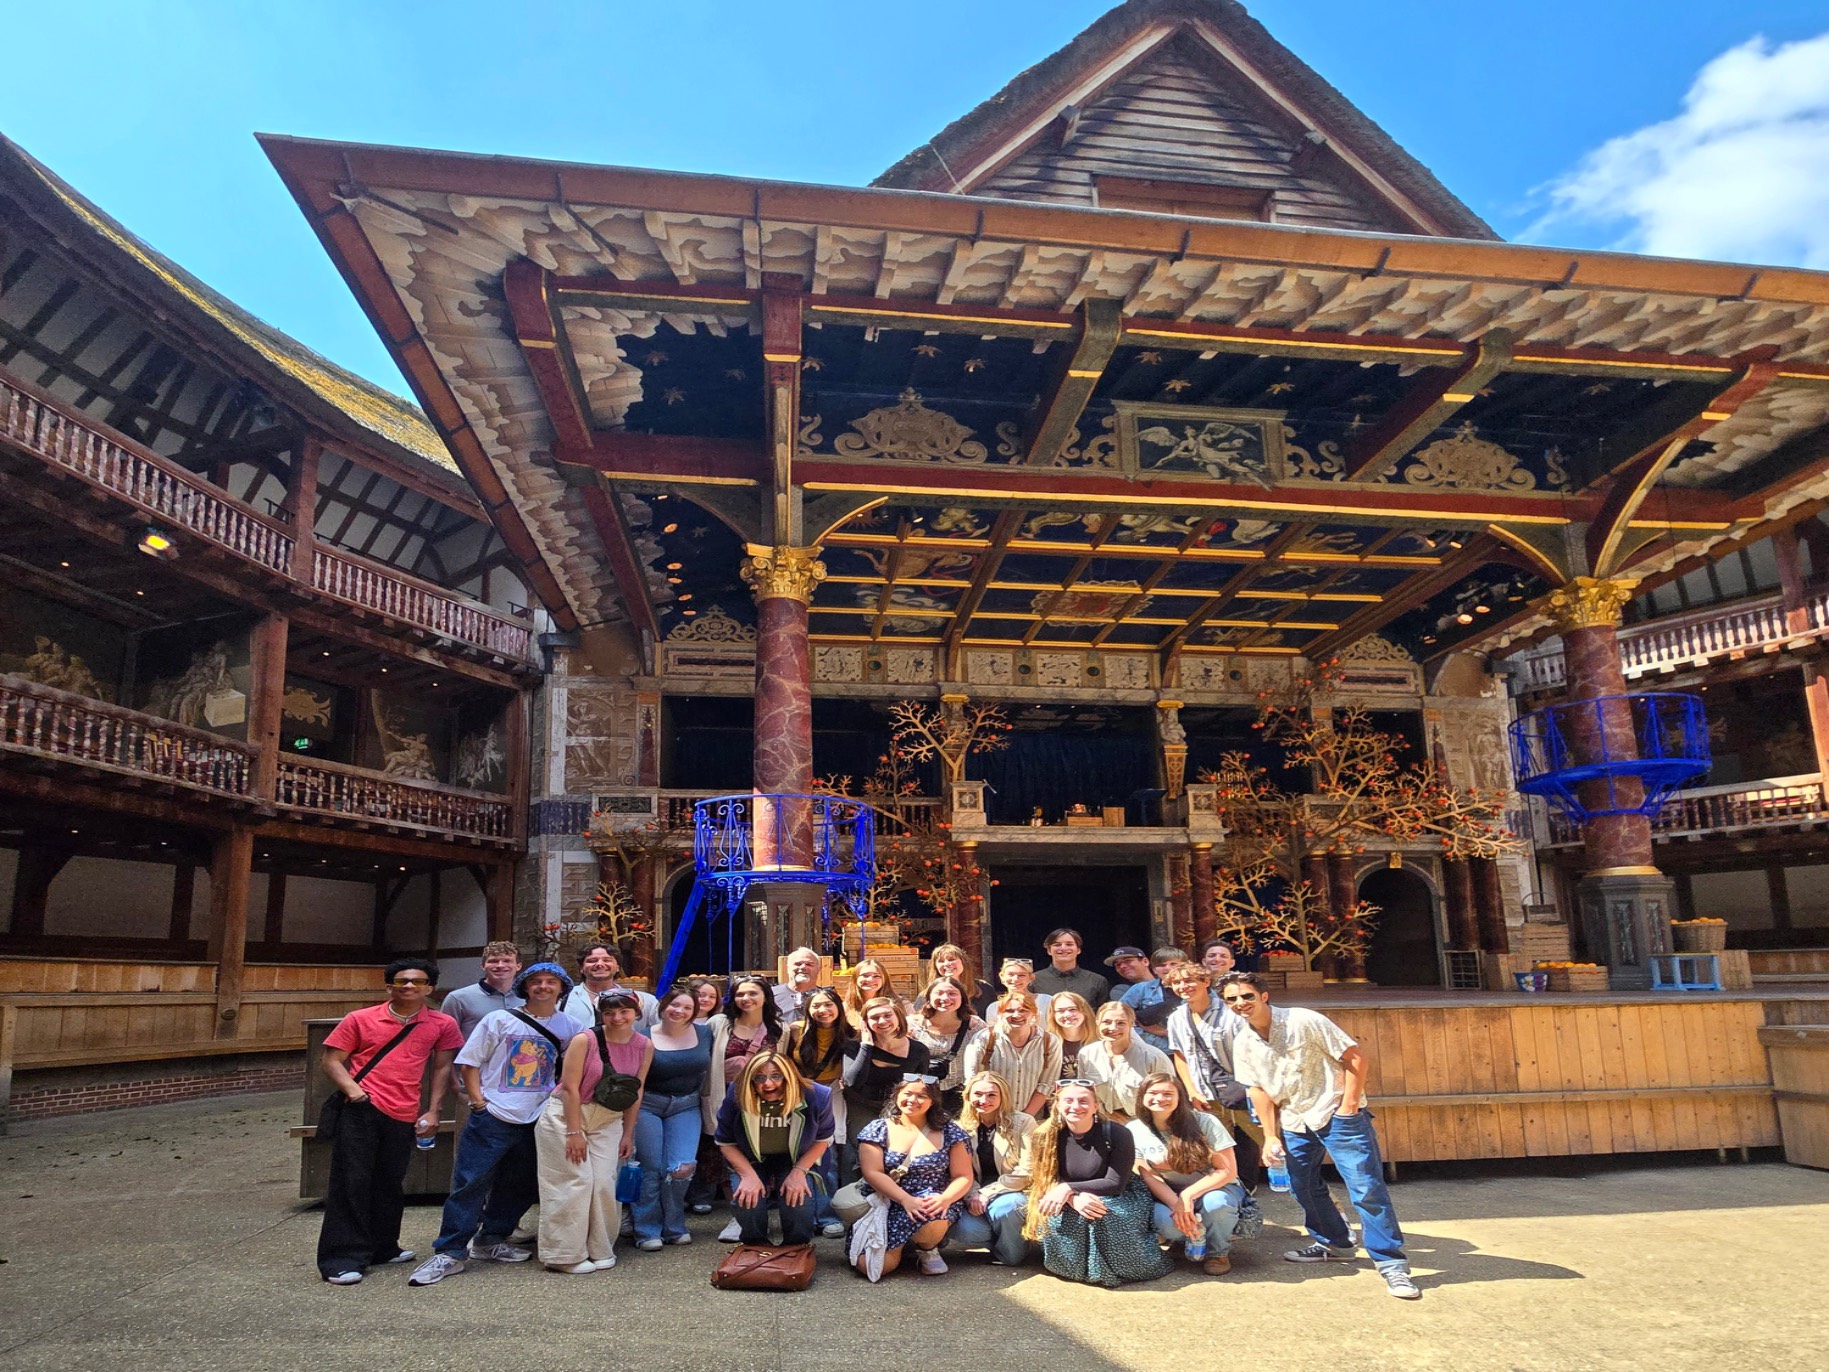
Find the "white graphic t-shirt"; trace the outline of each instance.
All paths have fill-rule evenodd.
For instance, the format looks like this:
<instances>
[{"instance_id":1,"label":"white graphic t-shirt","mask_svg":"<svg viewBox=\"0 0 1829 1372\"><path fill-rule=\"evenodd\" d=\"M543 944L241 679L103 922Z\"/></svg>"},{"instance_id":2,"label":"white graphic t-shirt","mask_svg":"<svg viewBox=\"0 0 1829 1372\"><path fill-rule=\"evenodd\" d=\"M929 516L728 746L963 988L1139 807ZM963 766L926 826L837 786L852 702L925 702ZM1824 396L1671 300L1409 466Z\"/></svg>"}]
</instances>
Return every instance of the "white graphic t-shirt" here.
<instances>
[{"instance_id":1,"label":"white graphic t-shirt","mask_svg":"<svg viewBox=\"0 0 1829 1372\"><path fill-rule=\"evenodd\" d=\"M569 1016L557 1013L544 1019L532 1017L558 1041L558 1047L513 1011L500 1010L483 1017L457 1056L457 1065L478 1067L488 1112L506 1122L528 1124L535 1120L558 1084L562 1049L583 1027Z\"/></svg>"}]
</instances>

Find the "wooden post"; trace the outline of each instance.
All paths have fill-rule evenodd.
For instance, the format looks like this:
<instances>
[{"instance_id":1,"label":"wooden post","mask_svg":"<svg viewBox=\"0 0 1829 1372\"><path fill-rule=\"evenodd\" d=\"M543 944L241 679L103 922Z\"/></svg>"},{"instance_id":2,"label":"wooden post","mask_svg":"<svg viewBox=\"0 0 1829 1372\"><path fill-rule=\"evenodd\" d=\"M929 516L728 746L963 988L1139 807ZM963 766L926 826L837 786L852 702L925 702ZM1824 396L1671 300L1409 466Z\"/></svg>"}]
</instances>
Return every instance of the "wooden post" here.
<instances>
[{"instance_id":1,"label":"wooden post","mask_svg":"<svg viewBox=\"0 0 1829 1372\"><path fill-rule=\"evenodd\" d=\"M19 852L12 902L10 932L16 938L35 938L43 935L49 888L57 875L74 855L68 848L47 842L41 831L28 831Z\"/></svg>"},{"instance_id":2,"label":"wooden post","mask_svg":"<svg viewBox=\"0 0 1829 1372\"><path fill-rule=\"evenodd\" d=\"M290 572L294 578L310 586L314 580L315 531L318 478L322 447L314 438L303 438L289 472L285 505L292 518L293 548Z\"/></svg>"},{"instance_id":3,"label":"wooden post","mask_svg":"<svg viewBox=\"0 0 1829 1372\"><path fill-rule=\"evenodd\" d=\"M1166 873L1171 913L1170 943L1192 955L1193 949L1192 867L1188 854L1170 853L1166 855Z\"/></svg>"},{"instance_id":4,"label":"wooden post","mask_svg":"<svg viewBox=\"0 0 1829 1372\"><path fill-rule=\"evenodd\" d=\"M277 870L269 872L264 914L258 942L271 944L283 942L283 919L287 878L286 873Z\"/></svg>"},{"instance_id":5,"label":"wooden post","mask_svg":"<svg viewBox=\"0 0 1829 1372\"><path fill-rule=\"evenodd\" d=\"M441 934L442 912L442 870L429 873L431 884L428 894L427 954L429 959L437 959Z\"/></svg>"},{"instance_id":6,"label":"wooden post","mask_svg":"<svg viewBox=\"0 0 1829 1372\"><path fill-rule=\"evenodd\" d=\"M1481 945L1471 871L1466 860L1444 858L1442 864L1447 923L1448 948L1457 951L1477 951Z\"/></svg>"},{"instance_id":7,"label":"wooden post","mask_svg":"<svg viewBox=\"0 0 1829 1372\"><path fill-rule=\"evenodd\" d=\"M1817 772L1829 779L1829 678L1818 665L1806 662L1803 667L1804 686L1806 710L1810 724Z\"/></svg>"},{"instance_id":8,"label":"wooden post","mask_svg":"<svg viewBox=\"0 0 1829 1372\"><path fill-rule=\"evenodd\" d=\"M173 893L169 915L168 942L180 943L188 940L193 906L196 866L191 863L178 863L174 869Z\"/></svg>"},{"instance_id":9,"label":"wooden post","mask_svg":"<svg viewBox=\"0 0 1829 1372\"><path fill-rule=\"evenodd\" d=\"M1802 575L1798 560L1798 537L1795 525L1775 532L1770 539L1774 552L1779 574L1786 630L1795 633L1806 632L1809 628Z\"/></svg>"},{"instance_id":10,"label":"wooden post","mask_svg":"<svg viewBox=\"0 0 1829 1372\"><path fill-rule=\"evenodd\" d=\"M248 921L248 902L253 846L253 830L239 826L218 838L213 846L210 873L211 933L207 957L216 965L217 1037L236 1038L244 978Z\"/></svg>"},{"instance_id":11,"label":"wooden post","mask_svg":"<svg viewBox=\"0 0 1829 1372\"><path fill-rule=\"evenodd\" d=\"M1354 859L1351 855L1333 854L1328 857L1327 869L1329 885L1329 897L1332 908L1343 917L1355 907L1358 899L1354 871ZM1347 982L1365 982L1365 961L1363 953L1342 951L1335 960L1336 979Z\"/></svg>"},{"instance_id":12,"label":"wooden post","mask_svg":"<svg viewBox=\"0 0 1829 1372\"><path fill-rule=\"evenodd\" d=\"M1486 953L1509 954L1509 937L1505 916L1498 864L1493 859L1476 857L1466 863L1470 873L1480 950Z\"/></svg>"},{"instance_id":13,"label":"wooden post","mask_svg":"<svg viewBox=\"0 0 1829 1372\"><path fill-rule=\"evenodd\" d=\"M247 718L247 741L259 749L254 765L252 794L258 799L272 802L276 793L288 632L288 621L283 615L267 615L254 627L251 646L251 687Z\"/></svg>"},{"instance_id":14,"label":"wooden post","mask_svg":"<svg viewBox=\"0 0 1829 1372\"><path fill-rule=\"evenodd\" d=\"M514 913L513 902L515 868L512 862L500 862L489 867L485 884L488 936L489 941L509 940L513 938Z\"/></svg>"},{"instance_id":15,"label":"wooden post","mask_svg":"<svg viewBox=\"0 0 1829 1372\"><path fill-rule=\"evenodd\" d=\"M529 824L531 750L529 743L529 693L522 689L509 702L505 711L505 745L512 835L523 844L527 841Z\"/></svg>"},{"instance_id":16,"label":"wooden post","mask_svg":"<svg viewBox=\"0 0 1829 1372\"><path fill-rule=\"evenodd\" d=\"M11 1003L0 1004L0 1136L5 1136L8 1132L15 1046L17 1034L17 1006Z\"/></svg>"}]
</instances>

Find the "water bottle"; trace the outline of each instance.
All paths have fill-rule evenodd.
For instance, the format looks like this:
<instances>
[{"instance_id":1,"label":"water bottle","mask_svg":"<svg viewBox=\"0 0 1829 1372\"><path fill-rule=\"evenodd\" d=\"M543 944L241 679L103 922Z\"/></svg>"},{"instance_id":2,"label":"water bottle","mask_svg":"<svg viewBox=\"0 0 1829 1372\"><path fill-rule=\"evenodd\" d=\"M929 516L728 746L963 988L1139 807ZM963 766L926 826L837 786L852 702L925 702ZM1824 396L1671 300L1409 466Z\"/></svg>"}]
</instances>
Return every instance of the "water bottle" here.
<instances>
[{"instance_id":1,"label":"water bottle","mask_svg":"<svg viewBox=\"0 0 1829 1372\"><path fill-rule=\"evenodd\" d=\"M1270 1190L1274 1192L1287 1193L1291 1191L1290 1175L1285 1164L1266 1164L1265 1173Z\"/></svg>"},{"instance_id":2,"label":"water bottle","mask_svg":"<svg viewBox=\"0 0 1829 1372\"><path fill-rule=\"evenodd\" d=\"M415 1134L415 1147L421 1151L430 1151L436 1146L437 1138L435 1133L424 1135Z\"/></svg>"},{"instance_id":3,"label":"water bottle","mask_svg":"<svg viewBox=\"0 0 1829 1372\"><path fill-rule=\"evenodd\" d=\"M1184 1249L1186 1258L1191 1261L1204 1259L1207 1252L1207 1245L1203 1236L1202 1238L1186 1241Z\"/></svg>"}]
</instances>

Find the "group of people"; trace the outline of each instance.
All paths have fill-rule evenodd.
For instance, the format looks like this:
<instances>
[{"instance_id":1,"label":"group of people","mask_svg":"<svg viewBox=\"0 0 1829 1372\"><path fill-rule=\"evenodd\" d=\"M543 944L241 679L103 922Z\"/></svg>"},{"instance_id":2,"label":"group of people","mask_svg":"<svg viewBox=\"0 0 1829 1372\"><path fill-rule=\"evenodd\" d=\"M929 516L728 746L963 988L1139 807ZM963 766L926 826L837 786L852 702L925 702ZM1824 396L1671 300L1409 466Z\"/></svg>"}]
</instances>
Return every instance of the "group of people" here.
<instances>
[{"instance_id":1,"label":"group of people","mask_svg":"<svg viewBox=\"0 0 1829 1372\"><path fill-rule=\"evenodd\" d=\"M324 1073L345 1098L334 1144L317 1265L325 1281L350 1286L374 1265L415 1264L409 1284L431 1286L479 1262L540 1262L555 1273L586 1274L615 1267L626 1198L638 1253L692 1242L686 1216L730 1205L722 1240L767 1246L776 1213L783 1245L845 1236L848 1261L873 1281L907 1263L928 1275L948 1271L941 1249L988 1250L993 1264L1040 1263L1062 1278L1111 1286L1165 1276L1178 1254L1211 1277L1229 1272L1232 1242L1259 1232L1262 1173L1302 1205L1309 1242L1282 1255L1296 1264L1355 1260L1359 1249L1321 1173L1331 1158L1361 1219L1362 1241L1393 1296L1417 1298L1365 1098L1366 1055L1340 1027L1313 1010L1275 1006L1262 978L1234 969L1231 949L1217 940L1199 950L1119 948L1109 959L1120 985L1077 963L1084 940L1066 928L1047 937L1048 966L1010 958L999 969L1000 990L979 979L965 950L942 944L918 997L904 1002L879 963L859 962L845 991L821 983L821 959L809 948L789 954L781 984L751 974L678 983L656 996L622 986L616 950L595 944L580 955L577 980L552 961L522 967L514 944L488 944L481 979L430 1008L436 967L407 957L387 968L388 1001L347 1015L325 1040ZM438 1237L425 1261L400 1247L401 1185L414 1143L434 1136L445 1092L455 1086L469 1102ZM537 1202L537 1226L519 1228Z\"/></svg>"}]
</instances>

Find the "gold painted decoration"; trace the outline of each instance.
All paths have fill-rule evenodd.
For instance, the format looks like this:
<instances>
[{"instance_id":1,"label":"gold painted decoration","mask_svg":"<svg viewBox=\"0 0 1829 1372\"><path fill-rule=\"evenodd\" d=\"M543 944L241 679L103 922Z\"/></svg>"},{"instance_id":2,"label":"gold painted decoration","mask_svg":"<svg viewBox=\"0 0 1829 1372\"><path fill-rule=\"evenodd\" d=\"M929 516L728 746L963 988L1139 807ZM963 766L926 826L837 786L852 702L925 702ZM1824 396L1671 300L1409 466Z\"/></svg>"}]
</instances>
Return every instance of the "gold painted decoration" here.
<instances>
[{"instance_id":1,"label":"gold painted decoration","mask_svg":"<svg viewBox=\"0 0 1829 1372\"><path fill-rule=\"evenodd\" d=\"M833 449L841 457L863 457L902 462L940 462L969 465L985 463L990 453L984 444L971 438L974 431L945 413L928 408L916 390L905 388L895 405L875 409L850 423L855 432L838 436ZM802 429L802 441L806 443L809 426L816 442L818 418Z\"/></svg>"},{"instance_id":2,"label":"gold painted decoration","mask_svg":"<svg viewBox=\"0 0 1829 1372\"><path fill-rule=\"evenodd\" d=\"M1255 485L1268 491L1287 477L1282 412L1194 407L1116 401L1118 449L1123 470L1145 477Z\"/></svg>"},{"instance_id":3,"label":"gold painted decoration","mask_svg":"<svg viewBox=\"0 0 1829 1372\"><path fill-rule=\"evenodd\" d=\"M1538 601L1535 607L1548 618L1559 631L1595 627L1616 627L1622 622L1624 606L1631 600L1638 584L1637 578L1602 578L1578 577L1562 587L1552 591Z\"/></svg>"},{"instance_id":4,"label":"gold painted decoration","mask_svg":"<svg viewBox=\"0 0 1829 1372\"><path fill-rule=\"evenodd\" d=\"M1462 424L1450 438L1438 440L1415 453L1413 464L1404 470L1403 479L1407 484L1427 489L1519 492L1536 489L1537 481L1533 473L1519 467L1517 458L1501 446L1479 437L1471 421Z\"/></svg>"},{"instance_id":5,"label":"gold painted decoration","mask_svg":"<svg viewBox=\"0 0 1829 1372\"><path fill-rule=\"evenodd\" d=\"M1336 659L1341 663L1376 663L1382 664L1399 663L1412 666L1416 660L1407 650L1379 634L1369 634L1355 641L1341 650Z\"/></svg>"},{"instance_id":6,"label":"gold painted decoration","mask_svg":"<svg viewBox=\"0 0 1829 1372\"><path fill-rule=\"evenodd\" d=\"M810 603L815 587L826 577L827 569L819 559L817 547L770 546L751 544L746 547L749 555L740 566L740 575L753 592L758 601L771 598L792 598L804 604Z\"/></svg>"},{"instance_id":7,"label":"gold painted decoration","mask_svg":"<svg viewBox=\"0 0 1829 1372\"><path fill-rule=\"evenodd\" d=\"M755 628L741 624L717 605L711 605L704 613L692 620L681 622L668 633L665 641L669 644L693 643L754 644L757 636Z\"/></svg>"}]
</instances>

